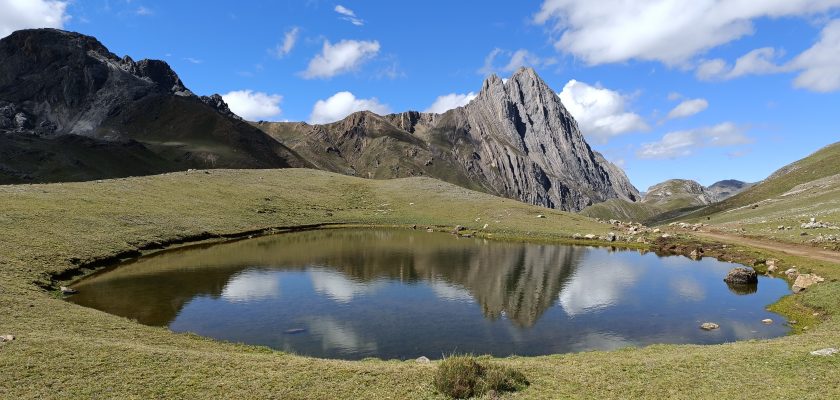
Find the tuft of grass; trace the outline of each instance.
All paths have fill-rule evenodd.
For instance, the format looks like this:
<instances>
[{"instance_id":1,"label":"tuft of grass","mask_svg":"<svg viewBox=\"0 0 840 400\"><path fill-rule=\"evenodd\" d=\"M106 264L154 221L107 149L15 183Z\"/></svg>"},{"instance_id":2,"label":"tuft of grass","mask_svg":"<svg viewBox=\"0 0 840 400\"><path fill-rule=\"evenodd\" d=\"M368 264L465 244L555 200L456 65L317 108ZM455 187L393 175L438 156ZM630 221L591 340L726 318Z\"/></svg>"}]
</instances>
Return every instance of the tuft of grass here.
<instances>
[{"instance_id":1,"label":"tuft of grass","mask_svg":"<svg viewBox=\"0 0 840 400\"><path fill-rule=\"evenodd\" d=\"M513 368L481 360L473 356L463 355L461 356L452 356L444 359L437 368L434 378L434 386L440 392L452 398L461 399L484 395L491 391L498 392L510 392L524 389L529 383L524 374Z\"/></svg>"}]
</instances>

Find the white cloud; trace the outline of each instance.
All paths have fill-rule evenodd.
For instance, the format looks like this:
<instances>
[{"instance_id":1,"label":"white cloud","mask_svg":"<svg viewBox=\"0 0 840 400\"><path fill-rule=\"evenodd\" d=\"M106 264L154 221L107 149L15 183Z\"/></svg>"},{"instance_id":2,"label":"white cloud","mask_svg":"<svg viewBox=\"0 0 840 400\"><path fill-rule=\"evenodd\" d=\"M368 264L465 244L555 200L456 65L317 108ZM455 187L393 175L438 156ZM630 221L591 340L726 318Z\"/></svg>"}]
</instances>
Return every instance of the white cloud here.
<instances>
[{"instance_id":1,"label":"white cloud","mask_svg":"<svg viewBox=\"0 0 840 400\"><path fill-rule=\"evenodd\" d=\"M221 96L228 105L231 111L245 119L253 121L278 116L281 112L279 105L282 100L282 96L275 94L269 94L261 92L255 92L251 90L241 90L237 91L232 91Z\"/></svg>"},{"instance_id":2,"label":"white cloud","mask_svg":"<svg viewBox=\"0 0 840 400\"><path fill-rule=\"evenodd\" d=\"M669 119L682 118L694 115L705 110L708 106L708 101L699 97L698 99L692 99L683 101L675 107L668 113L667 118Z\"/></svg>"},{"instance_id":3,"label":"white cloud","mask_svg":"<svg viewBox=\"0 0 840 400\"><path fill-rule=\"evenodd\" d=\"M374 98L366 99L357 99L351 92L345 91L337 93L325 100L318 100L313 107L309 122L317 124L334 122L342 119L348 115L354 112L367 110L379 114L386 114L390 113L390 109L387 105L379 103L378 99Z\"/></svg>"},{"instance_id":4,"label":"white cloud","mask_svg":"<svg viewBox=\"0 0 840 400\"><path fill-rule=\"evenodd\" d=\"M512 72L524 66L537 67L553 65L557 62L555 58L542 58L525 49L519 49L512 52L498 48L494 48L485 58L484 64L477 72L484 75L492 73L498 70L508 72ZM507 62L502 66L495 66L496 59L500 56L510 57Z\"/></svg>"},{"instance_id":5,"label":"white cloud","mask_svg":"<svg viewBox=\"0 0 840 400\"><path fill-rule=\"evenodd\" d=\"M782 56L783 52L770 47L755 49L736 59L735 65L730 67L723 59L704 60L698 67L695 73L698 78L702 80L726 80L748 75L755 75L770 74L784 72L786 68L777 64L775 60Z\"/></svg>"},{"instance_id":6,"label":"white cloud","mask_svg":"<svg viewBox=\"0 0 840 400\"><path fill-rule=\"evenodd\" d=\"M364 25L364 21L356 16L355 12L341 5L337 5L333 10L343 16L340 18L353 24L353 25L360 26Z\"/></svg>"},{"instance_id":7,"label":"white cloud","mask_svg":"<svg viewBox=\"0 0 840 400\"><path fill-rule=\"evenodd\" d=\"M321 54L316 55L309 63L307 70L302 73L303 77L308 79L317 78L329 78L336 75L356 69L360 65L365 61L377 55L380 49L379 41L365 41L343 40L333 45L328 41L325 40Z\"/></svg>"},{"instance_id":8,"label":"white cloud","mask_svg":"<svg viewBox=\"0 0 840 400\"><path fill-rule=\"evenodd\" d=\"M604 143L613 137L630 132L641 131L648 129L647 125L640 115L626 111L626 97L618 92L597 86L593 86L574 80L570 80L559 95L563 104L576 120L580 129L584 135L599 142Z\"/></svg>"},{"instance_id":9,"label":"white cloud","mask_svg":"<svg viewBox=\"0 0 840 400\"><path fill-rule=\"evenodd\" d=\"M64 1L36 0L0 0L0 34L0 38L5 37L17 30L33 28L63 28L64 24L70 17L66 12L68 2Z\"/></svg>"},{"instance_id":10,"label":"white cloud","mask_svg":"<svg viewBox=\"0 0 840 400\"><path fill-rule=\"evenodd\" d=\"M435 101L423 112L438 113L442 113L448 110L466 105L477 96L473 91L466 94L461 94L453 93L437 97Z\"/></svg>"},{"instance_id":11,"label":"white cloud","mask_svg":"<svg viewBox=\"0 0 840 400\"><path fill-rule=\"evenodd\" d=\"M142 16L150 16L154 14L154 12L150 9L146 7L142 6L140 6L133 12L137 15Z\"/></svg>"},{"instance_id":12,"label":"white cloud","mask_svg":"<svg viewBox=\"0 0 840 400\"><path fill-rule=\"evenodd\" d=\"M294 27L284 33L284 39L282 43L278 44L272 52L276 57L281 58L289 54L294 47L297 41L299 33L299 27Z\"/></svg>"},{"instance_id":13,"label":"white cloud","mask_svg":"<svg viewBox=\"0 0 840 400\"><path fill-rule=\"evenodd\" d=\"M759 18L772 18L811 15L840 7L840 0L781 0L763 1L741 0L641 0L637 1L615 0L544 0L540 10L534 17L535 23L551 25L556 49L579 57L589 64L599 64L638 60L660 61L670 65L682 65L708 50L753 33L755 29L752 21Z\"/></svg>"},{"instance_id":14,"label":"white cloud","mask_svg":"<svg viewBox=\"0 0 840 400\"><path fill-rule=\"evenodd\" d=\"M752 139L744 134L745 129L730 122L726 122L710 127L706 127L690 130L670 132L664 135L660 141L642 144L641 148L636 153L639 158L646 159L663 159L690 156L696 149L710 147L726 147L752 143Z\"/></svg>"},{"instance_id":15,"label":"white cloud","mask_svg":"<svg viewBox=\"0 0 840 400\"><path fill-rule=\"evenodd\" d=\"M729 66L723 59L716 59L705 61L699 65L695 73L699 79L708 80L726 80L748 75L757 75L793 72L798 74L793 82L793 87L819 92L829 92L840 90L840 20L832 20L821 31L820 38L815 44L786 63L782 63L777 60L783 56L783 52L769 47L755 49L740 57L736 60L734 66Z\"/></svg>"},{"instance_id":16,"label":"white cloud","mask_svg":"<svg viewBox=\"0 0 840 400\"><path fill-rule=\"evenodd\" d=\"M184 60L189 62L193 64L199 64L203 63L203 60L192 57L185 57Z\"/></svg>"},{"instance_id":17,"label":"white cloud","mask_svg":"<svg viewBox=\"0 0 840 400\"><path fill-rule=\"evenodd\" d=\"M821 33L820 40L810 48L801 53L790 62L789 68L802 71L795 79L793 83L795 87L820 92L840 90L840 20L834 20L825 26Z\"/></svg>"}]
</instances>

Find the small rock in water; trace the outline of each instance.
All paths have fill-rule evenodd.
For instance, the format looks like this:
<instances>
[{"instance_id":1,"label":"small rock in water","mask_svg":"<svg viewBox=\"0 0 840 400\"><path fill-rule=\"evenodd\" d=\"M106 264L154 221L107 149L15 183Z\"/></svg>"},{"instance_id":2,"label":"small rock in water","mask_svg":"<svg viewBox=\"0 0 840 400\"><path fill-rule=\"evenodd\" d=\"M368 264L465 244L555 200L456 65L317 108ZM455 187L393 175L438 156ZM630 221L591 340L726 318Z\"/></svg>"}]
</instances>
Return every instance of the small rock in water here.
<instances>
[{"instance_id":1,"label":"small rock in water","mask_svg":"<svg viewBox=\"0 0 840 400\"><path fill-rule=\"evenodd\" d=\"M61 286L60 289L61 293L66 295L79 293L78 292L78 291L69 287Z\"/></svg>"},{"instance_id":2,"label":"small rock in water","mask_svg":"<svg viewBox=\"0 0 840 400\"><path fill-rule=\"evenodd\" d=\"M294 329L289 329L285 331L284 330L284 334L297 334L302 333L306 331L306 329L302 328L292 328Z\"/></svg>"},{"instance_id":3,"label":"small rock in water","mask_svg":"<svg viewBox=\"0 0 840 400\"><path fill-rule=\"evenodd\" d=\"M8 334L6 335L4 335L0 336L0 343L5 342L10 342L14 340L15 340L15 336Z\"/></svg>"},{"instance_id":4,"label":"small rock in water","mask_svg":"<svg viewBox=\"0 0 840 400\"><path fill-rule=\"evenodd\" d=\"M427 357L423 356L419 357L414 361L419 364L429 364L431 361Z\"/></svg>"},{"instance_id":5,"label":"small rock in water","mask_svg":"<svg viewBox=\"0 0 840 400\"><path fill-rule=\"evenodd\" d=\"M758 282L757 273L752 269L741 267L731 269L724 279L725 282L732 284L753 284Z\"/></svg>"},{"instance_id":6,"label":"small rock in water","mask_svg":"<svg viewBox=\"0 0 840 400\"><path fill-rule=\"evenodd\" d=\"M840 352L840 350L839 350L835 348L827 348L823 349L817 350L810 352L811 355L818 356L831 356L839 352Z\"/></svg>"},{"instance_id":7,"label":"small rock in water","mask_svg":"<svg viewBox=\"0 0 840 400\"><path fill-rule=\"evenodd\" d=\"M700 328L708 331L715 330L719 328L719 325L715 323L710 322L706 322L706 323L701 324Z\"/></svg>"},{"instance_id":8,"label":"small rock in water","mask_svg":"<svg viewBox=\"0 0 840 400\"><path fill-rule=\"evenodd\" d=\"M763 319L761 322L764 324L768 325L773 323L773 320L768 318L769 319Z\"/></svg>"}]
</instances>

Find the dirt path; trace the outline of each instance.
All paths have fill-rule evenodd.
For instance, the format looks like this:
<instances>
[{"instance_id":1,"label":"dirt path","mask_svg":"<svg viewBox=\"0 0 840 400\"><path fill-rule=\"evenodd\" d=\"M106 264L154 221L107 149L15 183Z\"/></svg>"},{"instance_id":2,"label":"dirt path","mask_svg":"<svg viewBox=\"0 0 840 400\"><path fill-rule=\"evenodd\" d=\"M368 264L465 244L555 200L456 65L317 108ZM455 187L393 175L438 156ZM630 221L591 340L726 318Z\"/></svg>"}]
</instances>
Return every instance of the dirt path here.
<instances>
[{"instance_id":1,"label":"dirt path","mask_svg":"<svg viewBox=\"0 0 840 400\"><path fill-rule=\"evenodd\" d=\"M704 238L711 239L754 247L768 250L779 251L783 253L824 261L840 264L840 252L816 248L811 246L787 243L778 242L770 240L749 238L716 232L690 232L693 234Z\"/></svg>"}]
</instances>

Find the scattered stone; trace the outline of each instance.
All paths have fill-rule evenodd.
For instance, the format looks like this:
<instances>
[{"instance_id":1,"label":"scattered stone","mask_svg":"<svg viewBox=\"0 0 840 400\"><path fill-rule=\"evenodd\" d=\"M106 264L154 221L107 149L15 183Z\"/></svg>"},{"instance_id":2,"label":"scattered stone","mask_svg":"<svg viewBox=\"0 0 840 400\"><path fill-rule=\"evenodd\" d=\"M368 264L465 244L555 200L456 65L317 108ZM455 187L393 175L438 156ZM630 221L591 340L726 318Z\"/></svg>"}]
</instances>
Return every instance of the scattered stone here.
<instances>
[{"instance_id":1,"label":"scattered stone","mask_svg":"<svg viewBox=\"0 0 840 400\"><path fill-rule=\"evenodd\" d=\"M8 334L6 335L4 335L0 336L0 343L5 342L10 342L14 340L15 340L15 336Z\"/></svg>"},{"instance_id":2,"label":"scattered stone","mask_svg":"<svg viewBox=\"0 0 840 400\"><path fill-rule=\"evenodd\" d=\"M763 319L761 322L766 325L768 325L773 323L773 320L768 318L769 319Z\"/></svg>"},{"instance_id":3,"label":"scattered stone","mask_svg":"<svg viewBox=\"0 0 840 400\"><path fill-rule=\"evenodd\" d=\"M61 293L65 295L75 294L79 292L78 291L69 287L61 286L60 289Z\"/></svg>"},{"instance_id":4,"label":"scattered stone","mask_svg":"<svg viewBox=\"0 0 840 400\"><path fill-rule=\"evenodd\" d=\"M575 239L580 239L584 236L580 235L582 234L576 233L572 236L574 240Z\"/></svg>"},{"instance_id":5,"label":"scattered stone","mask_svg":"<svg viewBox=\"0 0 840 400\"><path fill-rule=\"evenodd\" d=\"M724 279L725 282L732 284L754 284L758 282L757 273L753 269L741 267L731 269Z\"/></svg>"},{"instance_id":6,"label":"scattered stone","mask_svg":"<svg viewBox=\"0 0 840 400\"><path fill-rule=\"evenodd\" d=\"M661 229L657 228L656 227L653 231L653 233L657 234L661 232Z\"/></svg>"},{"instance_id":7,"label":"scattered stone","mask_svg":"<svg viewBox=\"0 0 840 400\"><path fill-rule=\"evenodd\" d=\"M457 234L461 231L465 230L464 226L458 225L453 229L454 230L450 233Z\"/></svg>"},{"instance_id":8,"label":"scattered stone","mask_svg":"<svg viewBox=\"0 0 840 400\"><path fill-rule=\"evenodd\" d=\"M431 228L427 228L426 231L430 233L435 231Z\"/></svg>"},{"instance_id":9,"label":"scattered stone","mask_svg":"<svg viewBox=\"0 0 840 400\"><path fill-rule=\"evenodd\" d=\"M799 293L803 291L809 287L815 284L823 282L825 279L815 274L801 274L803 275L798 275L792 287L792 291L795 293Z\"/></svg>"},{"instance_id":10,"label":"scattered stone","mask_svg":"<svg viewBox=\"0 0 840 400\"><path fill-rule=\"evenodd\" d=\"M617 237L615 233L613 232L609 232L607 237L607 241L611 242L615 242L617 239Z\"/></svg>"},{"instance_id":11,"label":"scattered stone","mask_svg":"<svg viewBox=\"0 0 840 400\"><path fill-rule=\"evenodd\" d=\"M489 224L484 224L482 228L484 230L486 230L489 226Z\"/></svg>"},{"instance_id":12,"label":"scattered stone","mask_svg":"<svg viewBox=\"0 0 840 400\"><path fill-rule=\"evenodd\" d=\"M596 238L596 235L592 234L588 234L583 237L586 239L591 240Z\"/></svg>"},{"instance_id":13,"label":"scattered stone","mask_svg":"<svg viewBox=\"0 0 840 400\"><path fill-rule=\"evenodd\" d=\"M719 329L719 325L715 323L711 322L706 322L702 324L701 324L700 328L704 330L709 331Z\"/></svg>"},{"instance_id":14,"label":"scattered stone","mask_svg":"<svg viewBox=\"0 0 840 400\"><path fill-rule=\"evenodd\" d=\"M542 214L540 214L536 216L538 217L536 218L546 218L546 216Z\"/></svg>"},{"instance_id":15,"label":"scattered stone","mask_svg":"<svg viewBox=\"0 0 840 400\"><path fill-rule=\"evenodd\" d=\"M794 279L798 273L797 269L792 267L792 268L787 269L784 273L786 275L791 279Z\"/></svg>"},{"instance_id":16,"label":"scattered stone","mask_svg":"<svg viewBox=\"0 0 840 400\"><path fill-rule=\"evenodd\" d=\"M840 350L839 350L835 348L825 348L823 349L817 350L810 352L811 355L816 356L831 356L839 352L840 352Z\"/></svg>"},{"instance_id":17,"label":"scattered stone","mask_svg":"<svg viewBox=\"0 0 840 400\"><path fill-rule=\"evenodd\" d=\"M768 268L768 269L772 267L773 268L775 269L777 261L778 260L771 259L766 261L766 265Z\"/></svg>"},{"instance_id":18,"label":"scattered stone","mask_svg":"<svg viewBox=\"0 0 840 400\"><path fill-rule=\"evenodd\" d=\"M422 357L418 357L415 361L419 364L430 364L431 360L424 356L420 356Z\"/></svg>"},{"instance_id":19,"label":"scattered stone","mask_svg":"<svg viewBox=\"0 0 840 400\"><path fill-rule=\"evenodd\" d=\"M284 331L283 333L286 334L290 334L290 335L302 333L306 331L306 329L302 328L292 328L294 329L289 329Z\"/></svg>"},{"instance_id":20,"label":"scattered stone","mask_svg":"<svg viewBox=\"0 0 840 400\"><path fill-rule=\"evenodd\" d=\"M773 265L767 267L767 272L773 274L771 273L775 273L777 270L777 266Z\"/></svg>"}]
</instances>

